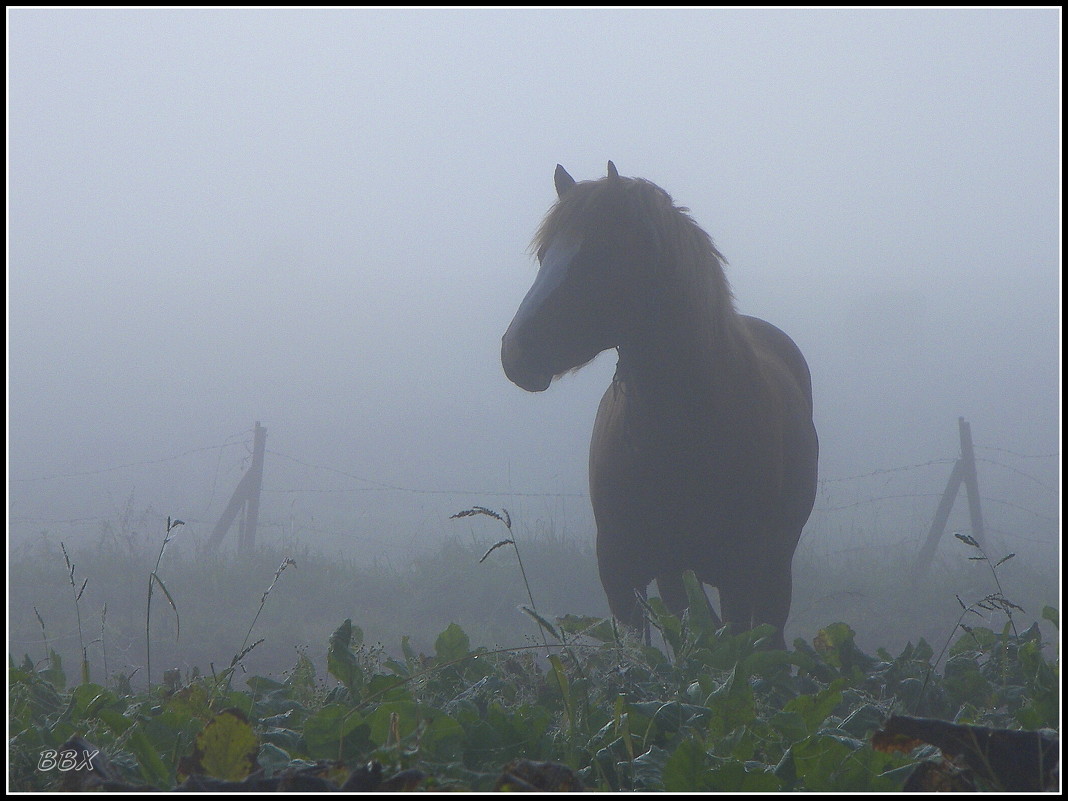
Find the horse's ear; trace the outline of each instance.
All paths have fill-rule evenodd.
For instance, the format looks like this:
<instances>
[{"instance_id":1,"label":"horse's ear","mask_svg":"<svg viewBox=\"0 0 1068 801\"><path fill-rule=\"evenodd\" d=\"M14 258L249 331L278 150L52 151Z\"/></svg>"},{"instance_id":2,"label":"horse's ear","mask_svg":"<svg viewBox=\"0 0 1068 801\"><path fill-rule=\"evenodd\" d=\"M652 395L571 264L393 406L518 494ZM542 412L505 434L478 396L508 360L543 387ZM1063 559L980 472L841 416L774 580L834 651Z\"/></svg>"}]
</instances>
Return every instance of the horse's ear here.
<instances>
[{"instance_id":1,"label":"horse's ear","mask_svg":"<svg viewBox=\"0 0 1068 801\"><path fill-rule=\"evenodd\" d=\"M613 162L609 159L607 166L607 175L609 179L613 180L617 180L619 176L618 172Z\"/></svg>"},{"instance_id":2,"label":"horse's ear","mask_svg":"<svg viewBox=\"0 0 1068 801\"><path fill-rule=\"evenodd\" d=\"M554 182L559 197L561 197L569 190L575 186L576 182L560 164L557 164L554 176Z\"/></svg>"}]
</instances>

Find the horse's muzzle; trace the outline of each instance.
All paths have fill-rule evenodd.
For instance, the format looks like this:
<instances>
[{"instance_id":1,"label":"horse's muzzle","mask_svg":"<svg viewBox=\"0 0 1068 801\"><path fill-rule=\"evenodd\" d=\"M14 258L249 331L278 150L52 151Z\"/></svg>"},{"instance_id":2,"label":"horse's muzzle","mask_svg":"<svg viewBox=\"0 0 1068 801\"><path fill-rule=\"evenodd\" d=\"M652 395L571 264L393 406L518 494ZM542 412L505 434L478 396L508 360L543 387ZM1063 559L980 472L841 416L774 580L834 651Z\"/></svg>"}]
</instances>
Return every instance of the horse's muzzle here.
<instances>
[{"instance_id":1,"label":"horse's muzzle","mask_svg":"<svg viewBox=\"0 0 1068 801\"><path fill-rule=\"evenodd\" d=\"M545 368L539 368L529 356L529 352L520 346L510 327L502 339L501 359L505 374L516 385L530 392L540 392L548 388L553 377L553 373Z\"/></svg>"}]
</instances>

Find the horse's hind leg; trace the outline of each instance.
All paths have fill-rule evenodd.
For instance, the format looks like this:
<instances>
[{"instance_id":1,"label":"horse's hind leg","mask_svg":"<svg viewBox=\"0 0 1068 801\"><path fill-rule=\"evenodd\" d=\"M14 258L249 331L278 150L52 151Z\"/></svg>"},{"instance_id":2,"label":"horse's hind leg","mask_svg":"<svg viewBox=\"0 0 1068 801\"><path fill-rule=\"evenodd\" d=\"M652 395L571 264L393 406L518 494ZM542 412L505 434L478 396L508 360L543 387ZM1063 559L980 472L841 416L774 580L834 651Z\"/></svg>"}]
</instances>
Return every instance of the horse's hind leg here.
<instances>
[{"instance_id":1,"label":"horse's hind leg","mask_svg":"<svg viewBox=\"0 0 1068 801\"><path fill-rule=\"evenodd\" d=\"M681 572L672 572L658 575L656 579L661 599L672 614L680 617L688 605L688 599L683 585Z\"/></svg>"},{"instance_id":2,"label":"horse's hind leg","mask_svg":"<svg viewBox=\"0 0 1068 801\"><path fill-rule=\"evenodd\" d=\"M761 585L763 591L757 595L753 613L756 623L768 623L777 627L777 633L772 643L773 647L785 650L786 646L785 641L784 630L788 619L792 601L792 552L788 552L770 561L765 570L765 577Z\"/></svg>"}]
</instances>

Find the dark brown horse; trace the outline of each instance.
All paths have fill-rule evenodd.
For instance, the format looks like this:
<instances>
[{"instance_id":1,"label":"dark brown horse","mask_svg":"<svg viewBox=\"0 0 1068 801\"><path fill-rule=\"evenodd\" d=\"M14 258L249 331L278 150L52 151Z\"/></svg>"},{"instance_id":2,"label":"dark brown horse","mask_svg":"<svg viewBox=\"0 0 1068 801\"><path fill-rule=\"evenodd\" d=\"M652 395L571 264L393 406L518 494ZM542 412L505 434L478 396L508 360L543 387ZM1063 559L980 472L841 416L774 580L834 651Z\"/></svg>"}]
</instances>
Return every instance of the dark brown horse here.
<instances>
[{"instance_id":1,"label":"dark brown horse","mask_svg":"<svg viewBox=\"0 0 1068 801\"><path fill-rule=\"evenodd\" d=\"M509 379L527 391L544 391L554 377L583 365L606 348L618 349L616 376L600 402L590 447L590 492L597 525L597 556L601 580L615 618L638 629L643 625L639 596L655 577L667 608L678 614L688 605L681 574L691 568L702 582L718 587L722 619L742 630L766 622L779 629L773 645L784 648L783 630L791 607L791 559L815 498L818 443L812 420L811 378L804 358L792 339L768 322L736 313L720 255L709 236L661 189L647 180L620 177L610 161L606 179L578 183L558 164L555 177L558 198L533 239L541 269L502 340L502 363Z\"/></svg>"}]
</instances>

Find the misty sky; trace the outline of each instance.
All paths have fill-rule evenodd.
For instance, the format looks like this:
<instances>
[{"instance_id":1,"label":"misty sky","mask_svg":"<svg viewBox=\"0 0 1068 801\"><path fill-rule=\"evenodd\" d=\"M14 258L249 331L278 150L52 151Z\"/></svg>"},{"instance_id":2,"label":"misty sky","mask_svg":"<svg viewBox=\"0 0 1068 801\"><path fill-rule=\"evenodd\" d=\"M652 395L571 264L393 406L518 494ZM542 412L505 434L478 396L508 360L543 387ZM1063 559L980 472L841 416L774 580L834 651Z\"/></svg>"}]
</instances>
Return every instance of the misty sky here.
<instances>
[{"instance_id":1,"label":"misty sky","mask_svg":"<svg viewBox=\"0 0 1068 801\"><path fill-rule=\"evenodd\" d=\"M738 310L774 321L798 342L812 370L823 479L956 456L958 415L970 419L977 443L1031 455L1060 451L1060 10L532 10L21 10L8 11L8 414L9 520L14 531L65 530L118 515L126 502L198 521L206 534L240 475L247 432L258 419L269 429L263 518L322 520L355 533L414 517L428 538L451 530L446 515L474 503L522 508L528 518L567 518L587 537L586 454L596 404L614 369L614 353L534 396L508 383L499 364L500 338L536 272L528 241L555 197L551 175L558 161L578 180L602 177L611 158L623 174L651 179L689 209L725 254ZM1027 468L1059 487L1058 459ZM223 442L236 445L158 464L159 460ZM380 485L420 490L382 495Z\"/></svg>"}]
</instances>

